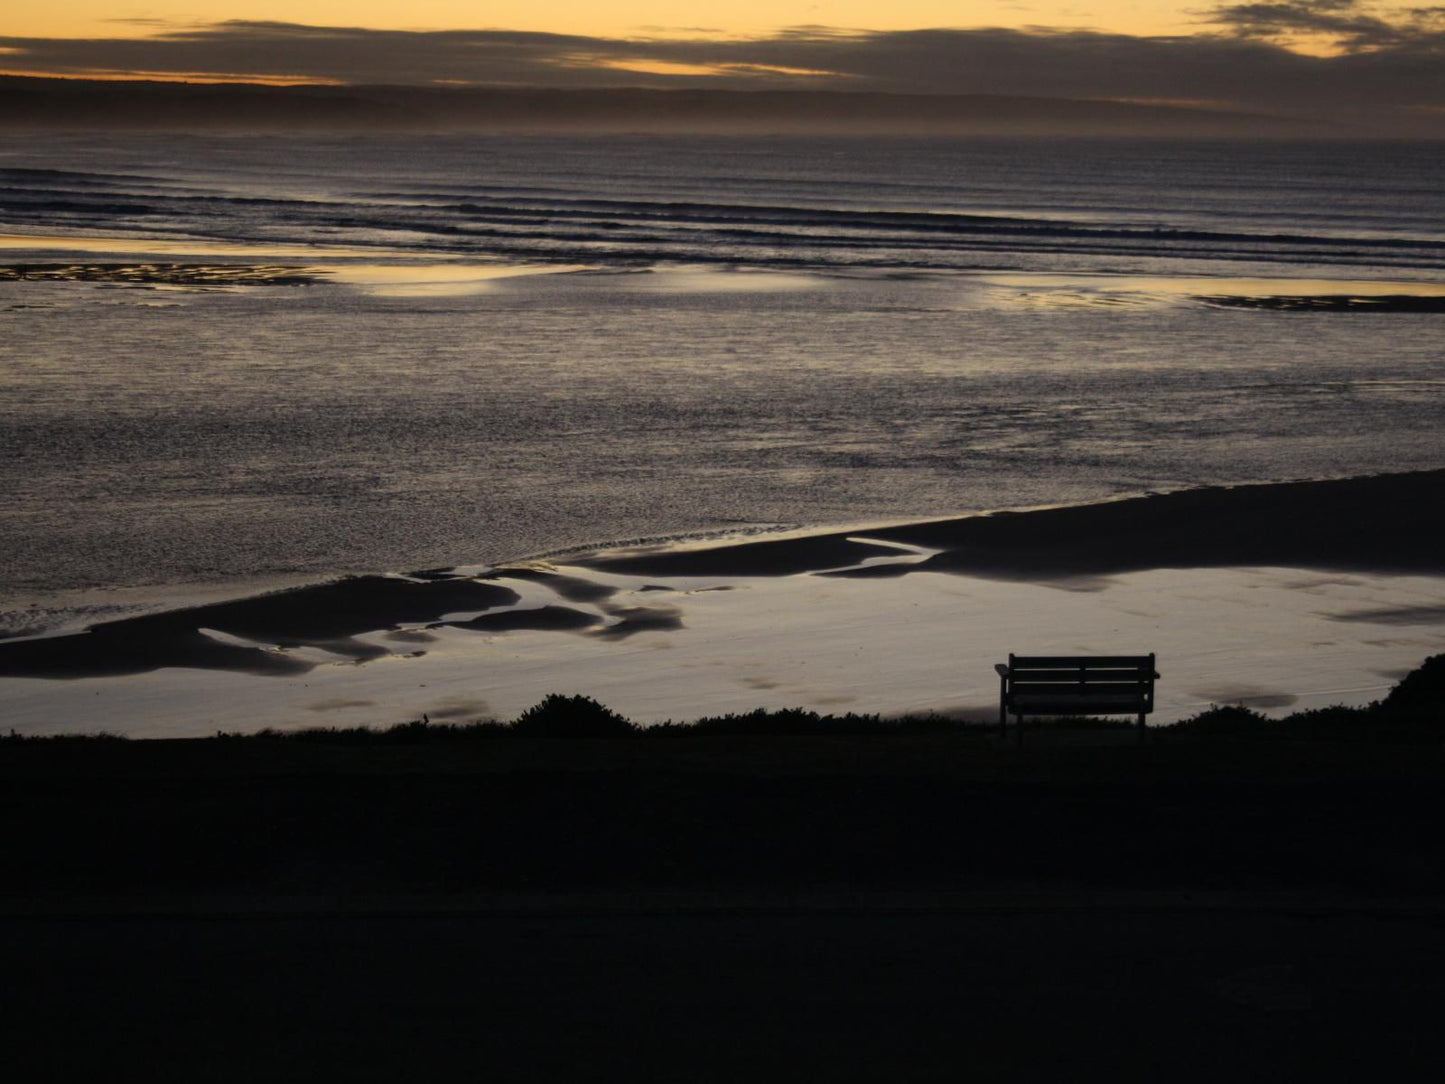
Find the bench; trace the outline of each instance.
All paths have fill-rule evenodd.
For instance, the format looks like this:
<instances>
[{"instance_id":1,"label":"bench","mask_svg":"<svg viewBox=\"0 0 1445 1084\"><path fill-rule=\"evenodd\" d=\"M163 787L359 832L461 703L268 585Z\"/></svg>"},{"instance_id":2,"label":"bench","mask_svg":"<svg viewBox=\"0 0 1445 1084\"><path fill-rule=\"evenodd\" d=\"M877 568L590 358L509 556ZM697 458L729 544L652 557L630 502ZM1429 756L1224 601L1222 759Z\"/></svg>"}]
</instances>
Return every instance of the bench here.
<instances>
[{"instance_id":1,"label":"bench","mask_svg":"<svg viewBox=\"0 0 1445 1084\"><path fill-rule=\"evenodd\" d=\"M1154 681L1160 677L1155 668L1155 655L1131 656L1017 656L1011 653L1007 664L997 664L995 668L1000 677L1000 732L1006 734L1008 714L1014 715L1021 741L1023 716L1053 716L1136 714L1141 739L1146 717L1154 708Z\"/></svg>"}]
</instances>

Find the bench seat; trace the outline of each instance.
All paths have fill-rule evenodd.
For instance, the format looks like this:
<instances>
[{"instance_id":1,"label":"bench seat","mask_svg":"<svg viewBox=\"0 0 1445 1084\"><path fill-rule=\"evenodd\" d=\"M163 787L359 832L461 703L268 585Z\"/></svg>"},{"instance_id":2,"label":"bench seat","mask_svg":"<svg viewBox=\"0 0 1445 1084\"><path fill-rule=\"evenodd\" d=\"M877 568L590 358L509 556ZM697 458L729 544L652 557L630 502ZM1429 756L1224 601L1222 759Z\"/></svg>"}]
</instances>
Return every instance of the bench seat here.
<instances>
[{"instance_id":1,"label":"bench seat","mask_svg":"<svg viewBox=\"0 0 1445 1084\"><path fill-rule=\"evenodd\" d=\"M1118 697L1102 697L1087 695L1058 694L1054 695L1022 695L1011 698L1009 704L1011 713L1018 715L1057 715L1136 714L1149 711L1152 707L1148 700L1140 696Z\"/></svg>"},{"instance_id":2,"label":"bench seat","mask_svg":"<svg viewBox=\"0 0 1445 1084\"><path fill-rule=\"evenodd\" d=\"M1109 715L1136 715L1141 732L1154 705L1155 655L1139 656L1021 656L1010 654L1008 663L995 666L1000 678L1000 728L1005 730L1010 713L1020 725L1024 716Z\"/></svg>"}]
</instances>

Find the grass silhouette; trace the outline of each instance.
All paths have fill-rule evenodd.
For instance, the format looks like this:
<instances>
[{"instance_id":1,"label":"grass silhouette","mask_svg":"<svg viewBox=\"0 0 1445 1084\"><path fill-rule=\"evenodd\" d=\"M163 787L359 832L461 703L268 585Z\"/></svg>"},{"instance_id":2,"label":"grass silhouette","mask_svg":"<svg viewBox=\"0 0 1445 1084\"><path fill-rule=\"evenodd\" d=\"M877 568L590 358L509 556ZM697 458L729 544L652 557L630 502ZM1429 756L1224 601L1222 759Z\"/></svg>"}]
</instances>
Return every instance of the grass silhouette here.
<instances>
[{"instance_id":1,"label":"grass silhouette","mask_svg":"<svg viewBox=\"0 0 1445 1084\"><path fill-rule=\"evenodd\" d=\"M763 709L642 726L586 695L551 694L510 721L481 720L465 723L433 723L425 718L384 727L316 728L282 731L269 727L250 733L218 731L214 738L187 740L239 742L255 741L353 745L413 745L513 738L646 738L732 736L845 736L931 734L989 734L995 724L930 713L887 716L876 714L823 714L803 708ZM1445 728L1445 656L1431 656L1394 686L1384 699L1359 707L1337 705L1305 710L1275 719L1242 705L1216 705L1175 723L1150 727L1148 733L1154 740L1209 737L1304 740L1314 737L1332 740L1427 742L1438 741ZM1070 717L1031 722L1030 730L1133 730L1133 721L1096 717ZM0 742L113 743L130 740L114 733L21 735L12 730Z\"/></svg>"}]
</instances>

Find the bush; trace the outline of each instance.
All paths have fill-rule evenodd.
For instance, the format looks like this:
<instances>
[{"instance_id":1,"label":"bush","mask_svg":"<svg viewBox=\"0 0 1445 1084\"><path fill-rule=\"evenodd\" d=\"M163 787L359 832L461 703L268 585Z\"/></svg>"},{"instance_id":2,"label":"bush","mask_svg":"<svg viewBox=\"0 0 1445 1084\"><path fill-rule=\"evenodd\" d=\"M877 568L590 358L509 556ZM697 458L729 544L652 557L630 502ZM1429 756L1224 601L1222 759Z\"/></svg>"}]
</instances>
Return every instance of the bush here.
<instances>
[{"instance_id":1,"label":"bush","mask_svg":"<svg viewBox=\"0 0 1445 1084\"><path fill-rule=\"evenodd\" d=\"M519 735L550 737L609 737L630 735L636 729L629 720L587 696L550 694L540 702L522 713L513 724L512 730Z\"/></svg>"},{"instance_id":2,"label":"bush","mask_svg":"<svg viewBox=\"0 0 1445 1084\"><path fill-rule=\"evenodd\" d=\"M1407 675L1394 687L1381 704L1383 710L1389 714L1420 716L1422 722L1426 716L1445 717L1445 654L1430 656L1416 669Z\"/></svg>"},{"instance_id":3,"label":"bush","mask_svg":"<svg viewBox=\"0 0 1445 1084\"><path fill-rule=\"evenodd\" d=\"M954 719L936 714L910 715L888 718L873 714L821 715L814 711L802 708L760 709L747 712L700 718L693 722L650 727L647 732L702 735L843 735L940 733L961 731L965 725Z\"/></svg>"},{"instance_id":4,"label":"bush","mask_svg":"<svg viewBox=\"0 0 1445 1084\"><path fill-rule=\"evenodd\" d=\"M1337 704L1295 712L1282 720L1278 725L1285 726L1305 737L1320 734L1332 736L1339 734L1350 735L1368 734L1378 729L1379 715L1379 706L1377 702L1367 706L1355 707Z\"/></svg>"},{"instance_id":5,"label":"bush","mask_svg":"<svg viewBox=\"0 0 1445 1084\"><path fill-rule=\"evenodd\" d=\"M1258 735L1264 733L1266 727L1273 728L1279 726L1276 722L1257 712L1239 705L1212 706L1206 711L1173 724L1173 729L1191 733L1215 735L1234 735L1239 734Z\"/></svg>"},{"instance_id":6,"label":"bush","mask_svg":"<svg viewBox=\"0 0 1445 1084\"><path fill-rule=\"evenodd\" d=\"M129 737L125 735L102 732L37 735L21 735L12 728L7 735L0 735L0 742L8 744L34 743L41 742L56 744L91 743L120 743L130 741Z\"/></svg>"},{"instance_id":7,"label":"bush","mask_svg":"<svg viewBox=\"0 0 1445 1084\"><path fill-rule=\"evenodd\" d=\"M766 734L814 734L825 731L819 713L799 708L786 709L758 709L745 713L732 713L721 716L699 718L687 728L699 734L753 735ZM853 721L855 729L876 729L876 721ZM826 730L837 733L836 724Z\"/></svg>"}]
</instances>

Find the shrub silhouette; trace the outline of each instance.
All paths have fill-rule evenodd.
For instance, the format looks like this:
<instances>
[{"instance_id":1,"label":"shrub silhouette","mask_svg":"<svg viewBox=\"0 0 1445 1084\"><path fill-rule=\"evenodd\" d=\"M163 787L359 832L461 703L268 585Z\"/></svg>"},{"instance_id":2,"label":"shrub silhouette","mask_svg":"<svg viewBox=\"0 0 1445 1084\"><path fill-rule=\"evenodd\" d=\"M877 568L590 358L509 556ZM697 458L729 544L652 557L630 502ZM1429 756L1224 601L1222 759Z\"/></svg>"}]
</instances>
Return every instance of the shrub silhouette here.
<instances>
[{"instance_id":1,"label":"shrub silhouette","mask_svg":"<svg viewBox=\"0 0 1445 1084\"><path fill-rule=\"evenodd\" d=\"M1427 657L1420 666L1405 676L1398 684L1394 686L1381 705L1385 711L1394 714L1406 714L1423 717L1430 714L1437 718L1445 712L1445 661L1445 654Z\"/></svg>"},{"instance_id":2,"label":"shrub silhouette","mask_svg":"<svg viewBox=\"0 0 1445 1084\"><path fill-rule=\"evenodd\" d=\"M1287 728L1304 736L1320 734L1335 738L1341 736L1369 736L1377 733L1380 720L1379 702L1374 702L1367 706L1349 706L1336 704L1318 708L1305 709L1291 714L1273 725Z\"/></svg>"},{"instance_id":3,"label":"shrub silhouette","mask_svg":"<svg viewBox=\"0 0 1445 1084\"><path fill-rule=\"evenodd\" d=\"M380 729L362 726L339 729L320 728L280 731L271 727L252 733L218 731L212 740L375 745L490 740L514 736L579 737L645 736L880 735L943 733L980 735L992 729L940 715L885 717L874 714L822 715L804 708L764 709L640 727L588 696L551 694L509 724L488 719L462 724L415 720ZM1334 705L1303 710L1277 720L1240 705L1213 706L1197 715L1153 730L1161 735L1288 740L1324 739L1329 741L1438 742L1445 725L1445 653L1429 657L1395 686L1385 699L1363 706ZM22 735L13 730L0 734L0 748L48 744L125 743L126 736L104 733ZM1049 726L1133 727L1133 721L1069 718L1050 721Z\"/></svg>"},{"instance_id":4,"label":"shrub silhouette","mask_svg":"<svg viewBox=\"0 0 1445 1084\"><path fill-rule=\"evenodd\" d=\"M636 729L629 720L587 696L550 694L537 704L523 712L513 724L513 731L519 735L551 737L606 737L630 735Z\"/></svg>"},{"instance_id":5,"label":"shrub silhouette","mask_svg":"<svg viewBox=\"0 0 1445 1084\"><path fill-rule=\"evenodd\" d=\"M1259 734L1270 728L1277 728L1279 724L1260 713L1239 705L1212 705L1208 710L1173 724L1173 728L1190 733L1223 735L1242 734Z\"/></svg>"},{"instance_id":6,"label":"shrub silhouette","mask_svg":"<svg viewBox=\"0 0 1445 1084\"><path fill-rule=\"evenodd\" d=\"M938 715L910 715L887 719L875 714L821 715L814 711L801 708L759 709L748 712L698 718L695 722L680 724L670 723L647 728L647 733L706 735L849 735L958 732L964 725L949 717Z\"/></svg>"}]
</instances>

